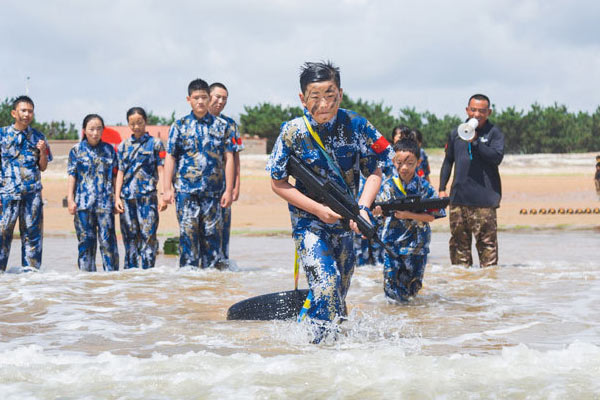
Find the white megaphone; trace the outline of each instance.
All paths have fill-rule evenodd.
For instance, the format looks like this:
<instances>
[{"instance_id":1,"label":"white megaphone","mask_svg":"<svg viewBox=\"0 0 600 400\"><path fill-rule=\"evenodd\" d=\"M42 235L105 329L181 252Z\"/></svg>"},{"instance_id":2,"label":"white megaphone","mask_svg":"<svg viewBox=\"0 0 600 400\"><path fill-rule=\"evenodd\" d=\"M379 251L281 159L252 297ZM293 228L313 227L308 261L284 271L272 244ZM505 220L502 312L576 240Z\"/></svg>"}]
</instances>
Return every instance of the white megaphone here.
<instances>
[{"instance_id":1,"label":"white megaphone","mask_svg":"<svg viewBox=\"0 0 600 400\"><path fill-rule=\"evenodd\" d=\"M466 141L470 141L474 138L476 133L476 129L479 125L479 121L475 118L471 118L466 122L459 125L458 130L458 134L460 138Z\"/></svg>"}]
</instances>

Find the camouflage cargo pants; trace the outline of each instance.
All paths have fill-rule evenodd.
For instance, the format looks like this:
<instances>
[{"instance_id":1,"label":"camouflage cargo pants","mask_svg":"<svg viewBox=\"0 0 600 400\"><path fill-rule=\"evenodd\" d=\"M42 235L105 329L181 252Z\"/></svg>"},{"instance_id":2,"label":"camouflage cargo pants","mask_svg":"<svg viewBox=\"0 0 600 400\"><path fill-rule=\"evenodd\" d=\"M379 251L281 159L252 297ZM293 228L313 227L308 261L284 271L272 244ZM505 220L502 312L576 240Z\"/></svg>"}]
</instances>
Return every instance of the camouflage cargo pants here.
<instances>
[{"instance_id":1,"label":"camouflage cargo pants","mask_svg":"<svg viewBox=\"0 0 600 400\"><path fill-rule=\"evenodd\" d=\"M497 265L498 261L497 220L495 208L485 208L466 206L451 205L449 209L449 218L451 237L449 243L450 257L452 265L460 265L473 266L473 261L471 252L472 238L474 236L476 241L476 245L481 267L485 267Z\"/></svg>"}]
</instances>

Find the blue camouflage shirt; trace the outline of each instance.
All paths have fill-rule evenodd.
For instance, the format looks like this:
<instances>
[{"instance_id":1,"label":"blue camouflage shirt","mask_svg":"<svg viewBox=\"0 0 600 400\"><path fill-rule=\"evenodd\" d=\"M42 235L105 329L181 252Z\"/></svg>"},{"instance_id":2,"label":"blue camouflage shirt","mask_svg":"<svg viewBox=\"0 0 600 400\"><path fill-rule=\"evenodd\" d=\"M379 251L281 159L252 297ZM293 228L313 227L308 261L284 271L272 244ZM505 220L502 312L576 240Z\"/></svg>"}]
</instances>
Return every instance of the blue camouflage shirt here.
<instances>
[{"instance_id":1,"label":"blue camouflage shirt","mask_svg":"<svg viewBox=\"0 0 600 400\"><path fill-rule=\"evenodd\" d=\"M279 180L288 177L287 166L289 158L292 153L298 157L314 172L322 177L327 177L336 181L340 186L348 188L356 199L360 184L360 173L366 176L371 175L376 169L384 166L389 163L393 156L393 152L388 142L375 128L369 121L352 111L339 109L337 115L330 121L319 126L305 108L304 114L315 131L320 137L327 152L339 168L343 178L331 167L317 144L311 136L303 118L299 117L282 124L279 136L275 143L266 168L270 173L272 179ZM321 221L317 217L293 206L289 205L293 225L298 218L306 218L317 221ZM302 193L307 195L307 191L301 182L296 182L296 188Z\"/></svg>"},{"instance_id":2,"label":"blue camouflage shirt","mask_svg":"<svg viewBox=\"0 0 600 400\"><path fill-rule=\"evenodd\" d=\"M225 179L224 162L225 152L232 152L237 151L237 146L234 142L234 128L220 117L215 117L208 113L199 120L191 111L190 114L174 122L170 129L167 147L167 152L175 158L175 173L173 179L175 190L181 192L199 194L212 197L220 197L225 188Z\"/></svg>"},{"instance_id":3,"label":"blue camouflage shirt","mask_svg":"<svg viewBox=\"0 0 600 400\"><path fill-rule=\"evenodd\" d=\"M419 163L416 170L417 175L421 177L426 178L430 175L430 168L428 160L428 156L423 148L420 148L420 152Z\"/></svg>"},{"instance_id":4,"label":"blue camouflage shirt","mask_svg":"<svg viewBox=\"0 0 600 400\"><path fill-rule=\"evenodd\" d=\"M234 119L227 116L223 114L220 114L220 117L224 119L226 121L233 127L234 131L234 135L232 141L236 148L232 151L239 152L243 150L244 150L244 146L242 142L241 136L239 131L238 126Z\"/></svg>"},{"instance_id":5,"label":"blue camouflage shirt","mask_svg":"<svg viewBox=\"0 0 600 400\"><path fill-rule=\"evenodd\" d=\"M114 199L113 178L115 175L117 167L117 158L116 153L112 145L102 142L95 146L90 146L87 140L84 139L72 148L69 154L67 171L70 176L74 176L76 180L75 201L78 210L85 210L94 209L105 212L112 211L114 204Z\"/></svg>"},{"instance_id":6,"label":"blue camouflage shirt","mask_svg":"<svg viewBox=\"0 0 600 400\"><path fill-rule=\"evenodd\" d=\"M42 187L41 180L41 175L38 163L39 159L38 150L36 146L39 140L46 140L45 135L30 126L23 131L18 131L13 125L0 128L0 193L4 199L9 199L16 200L20 199L22 194L26 194L41 191ZM46 141L48 161L52 161L52 154Z\"/></svg>"},{"instance_id":7,"label":"blue camouflage shirt","mask_svg":"<svg viewBox=\"0 0 600 400\"><path fill-rule=\"evenodd\" d=\"M133 135L120 144L118 150L118 169L123 172L123 185L121 191L121 197L125 199L133 199L137 197L141 197L155 192L158 179L158 175L157 168L164 165L165 150L164 146L160 140L146 133L137 140Z\"/></svg>"},{"instance_id":8,"label":"blue camouflage shirt","mask_svg":"<svg viewBox=\"0 0 600 400\"><path fill-rule=\"evenodd\" d=\"M431 229L429 223L408 219L398 219L393 214L385 218L381 235L383 241L394 248L398 254L405 255L411 254L422 255L429 253L429 246L431 239ZM411 181L404 188L407 195L419 195L425 199L438 197L437 193L431 185L424 179L415 174ZM377 202L388 202L400 198L406 197L393 180L394 177L398 178L397 174L394 176L389 176L382 184L382 189L377 197ZM445 209L441 209L428 212L436 218L446 217Z\"/></svg>"}]
</instances>

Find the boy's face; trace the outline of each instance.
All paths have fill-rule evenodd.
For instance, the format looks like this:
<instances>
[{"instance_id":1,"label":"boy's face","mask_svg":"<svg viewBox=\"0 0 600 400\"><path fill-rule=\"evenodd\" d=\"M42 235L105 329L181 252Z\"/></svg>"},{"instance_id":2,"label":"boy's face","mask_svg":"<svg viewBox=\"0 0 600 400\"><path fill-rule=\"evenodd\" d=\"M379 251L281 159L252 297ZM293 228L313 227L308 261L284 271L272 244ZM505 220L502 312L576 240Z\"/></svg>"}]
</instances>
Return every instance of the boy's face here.
<instances>
[{"instance_id":1,"label":"boy's face","mask_svg":"<svg viewBox=\"0 0 600 400\"><path fill-rule=\"evenodd\" d=\"M33 105L27 102L22 101L17 104L15 109L11 111L11 115L15 121L15 127L20 130L26 129L33 120L34 116L34 109Z\"/></svg>"},{"instance_id":2,"label":"boy's face","mask_svg":"<svg viewBox=\"0 0 600 400\"><path fill-rule=\"evenodd\" d=\"M96 118L92 118L94 119L89 120L84 131L87 140L90 146L94 147L94 146L98 145L101 139L104 128L101 121Z\"/></svg>"},{"instance_id":3,"label":"boy's face","mask_svg":"<svg viewBox=\"0 0 600 400\"><path fill-rule=\"evenodd\" d=\"M414 177L415 171L418 165L418 161L416 156L412 153L407 151L397 151L393 159L393 162L401 178L404 182L408 182Z\"/></svg>"},{"instance_id":4,"label":"boy's face","mask_svg":"<svg viewBox=\"0 0 600 400\"><path fill-rule=\"evenodd\" d=\"M228 94L226 90L220 87L216 87L211 91L210 95L209 112L213 115L217 116L221 114L225 107L227 103L228 98Z\"/></svg>"},{"instance_id":5,"label":"boy's face","mask_svg":"<svg viewBox=\"0 0 600 400\"><path fill-rule=\"evenodd\" d=\"M341 88L338 88L335 82L332 80L330 81L316 82L308 84L305 93L300 93L299 96L303 106L307 109L313 118L318 124L322 124L328 122L337 114L342 98L343 92Z\"/></svg>"},{"instance_id":6,"label":"boy's face","mask_svg":"<svg viewBox=\"0 0 600 400\"><path fill-rule=\"evenodd\" d=\"M210 97L208 92L204 90L194 90L190 95L186 97L187 100L191 107L193 112L196 116L200 118L204 116L208 112L208 108Z\"/></svg>"}]
</instances>

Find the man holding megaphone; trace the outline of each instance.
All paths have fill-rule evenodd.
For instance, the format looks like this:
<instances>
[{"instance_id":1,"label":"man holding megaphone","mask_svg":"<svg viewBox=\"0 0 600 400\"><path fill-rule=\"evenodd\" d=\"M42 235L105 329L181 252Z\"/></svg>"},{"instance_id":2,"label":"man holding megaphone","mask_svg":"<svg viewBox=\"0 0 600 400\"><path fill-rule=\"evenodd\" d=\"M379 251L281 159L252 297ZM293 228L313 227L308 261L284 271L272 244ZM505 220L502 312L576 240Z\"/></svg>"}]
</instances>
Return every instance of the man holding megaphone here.
<instances>
[{"instance_id":1,"label":"man holding megaphone","mask_svg":"<svg viewBox=\"0 0 600 400\"><path fill-rule=\"evenodd\" d=\"M471 251L472 236L475 237L477 250L481 267L497 265L498 259L497 226L496 210L499 206L501 197L501 182L498 167L504 156L504 136L500 129L488 120L492 112L489 98L482 94L476 94L470 97L466 111L468 117L466 121L450 133L446 146L445 157L441 168L439 192L440 197L447 196L446 187L455 163L454 176L450 192L449 218L451 234L449 247L452 265L473 266Z\"/></svg>"}]
</instances>

